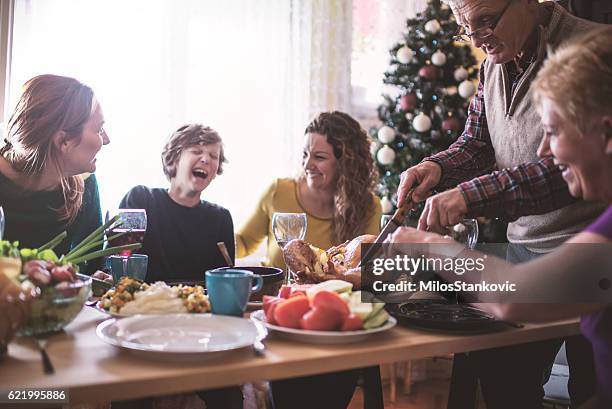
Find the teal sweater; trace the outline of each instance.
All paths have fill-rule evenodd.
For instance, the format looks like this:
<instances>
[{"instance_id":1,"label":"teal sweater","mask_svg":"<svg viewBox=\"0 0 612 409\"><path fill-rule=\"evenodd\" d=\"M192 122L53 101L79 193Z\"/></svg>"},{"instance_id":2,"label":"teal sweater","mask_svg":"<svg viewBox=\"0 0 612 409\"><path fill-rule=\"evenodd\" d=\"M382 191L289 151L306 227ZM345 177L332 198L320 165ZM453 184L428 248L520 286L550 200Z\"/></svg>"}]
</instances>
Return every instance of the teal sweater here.
<instances>
[{"instance_id":1,"label":"teal sweater","mask_svg":"<svg viewBox=\"0 0 612 409\"><path fill-rule=\"evenodd\" d=\"M66 253L94 230L102 224L102 219L98 187L95 175L91 175L85 180L83 204L75 220L69 224L63 220L59 220L57 213L54 209L62 206L64 200L61 191L25 192L11 180L0 172L0 204L3 208L6 221L4 240L19 241L21 248L36 248L45 243L64 230L68 232L68 237L54 249L59 256ZM87 265L81 266L81 272L89 274L102 267L102 260L93 260Z\"/></svg>"}]
</instances>

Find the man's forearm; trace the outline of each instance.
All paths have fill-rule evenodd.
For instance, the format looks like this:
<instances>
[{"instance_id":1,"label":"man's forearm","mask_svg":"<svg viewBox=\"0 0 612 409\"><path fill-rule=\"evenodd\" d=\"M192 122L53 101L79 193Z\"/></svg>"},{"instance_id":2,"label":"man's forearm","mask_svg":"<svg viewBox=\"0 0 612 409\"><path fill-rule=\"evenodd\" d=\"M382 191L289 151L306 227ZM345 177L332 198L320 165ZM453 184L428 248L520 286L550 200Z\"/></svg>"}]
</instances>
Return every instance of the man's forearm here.
<instances>
[{"instance_id":1,"label":"man's forearm","mask_svg":"<svg viewBox=\"0 0 612 409\"><path fill-rule=\"evenodd\" d=\"M455 187L460 183L470 180L481 175L492 171L495 166L495 158L492 146L485 141L463 136L446 150L425 159L436 163L442 168L442 176L440 182L437 187L440 191Z\"/></svg>"},{"instance_id":2,"label":"man's forearm","mask_svg":"<svg viewBox=\"0 0 612 409\"><path fill-rule=\"evenodd\" d=\"M460 184L459 188L465 198L468 210L467 217L476 217L480 216L493 217L502 217L508 221L513 221L522 216L546 213L566 206L576 201L570 194L566 183L561 176L561 171L554 164L552 158L546 158L536 162L527 163L514 168L494 172Z\"/></svg>"}]
</instances>

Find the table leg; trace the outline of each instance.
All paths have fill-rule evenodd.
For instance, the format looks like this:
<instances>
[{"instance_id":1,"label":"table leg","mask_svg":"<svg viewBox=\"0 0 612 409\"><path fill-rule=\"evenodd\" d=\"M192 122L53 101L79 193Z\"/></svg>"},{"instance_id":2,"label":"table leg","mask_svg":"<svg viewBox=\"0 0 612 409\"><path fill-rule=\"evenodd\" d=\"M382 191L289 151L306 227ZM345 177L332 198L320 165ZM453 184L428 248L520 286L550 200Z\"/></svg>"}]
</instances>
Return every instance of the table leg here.
<instances>
[{"instance_id":1,"label":"table leg","mask_svg":"<svg viewBox=\"0 0 612 409\"><path fill-rule=\"evenodd\" d=\"M384 409L384 403L382 391L382 385L379 366L373 366L373 367L362 368L364 383L364 409Z\"/></svg>"},{"instance_id":2,"label":"table leg","mask_svg":"<svg viewBox=\"0 0 612 409\"><path fill-rule=\"evenodd\" d=\"M476 397L478 378L471 365L468 354L454 354L452 372L448 398L447 409L475 409L476 405Z\"/></svg>"}]
</instances>

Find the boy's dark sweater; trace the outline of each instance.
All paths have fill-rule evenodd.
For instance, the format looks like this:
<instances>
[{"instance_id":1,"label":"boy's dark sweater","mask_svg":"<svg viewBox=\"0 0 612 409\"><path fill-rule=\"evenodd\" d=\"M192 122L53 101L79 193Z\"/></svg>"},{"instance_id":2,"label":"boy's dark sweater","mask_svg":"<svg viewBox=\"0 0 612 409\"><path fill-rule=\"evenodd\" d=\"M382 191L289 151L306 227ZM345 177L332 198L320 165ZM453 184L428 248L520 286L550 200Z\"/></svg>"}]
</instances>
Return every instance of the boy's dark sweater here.
<instances>
[{"instance_id":1,"label":"boy's dark sweater","mask_svg":"<svg viewBox=\"0 0 612 409\"><path fill-rule=\"evenodd\" d=\"M205 270L227 266L218 249L216 243L220 241L224 241L233 261L235 256L234 232L232 219L228 209L203 200L196 207L185 207L173 201L165 189L157 188L151 189L144 186L136 186L127 193L120 203L120 208L132 208L145 209L147 213L147 226L143 246L137 253L147 254L149 258L146 281L151 282L160 280L167 281L204 281Z\"/></svg>"}]
</instances>

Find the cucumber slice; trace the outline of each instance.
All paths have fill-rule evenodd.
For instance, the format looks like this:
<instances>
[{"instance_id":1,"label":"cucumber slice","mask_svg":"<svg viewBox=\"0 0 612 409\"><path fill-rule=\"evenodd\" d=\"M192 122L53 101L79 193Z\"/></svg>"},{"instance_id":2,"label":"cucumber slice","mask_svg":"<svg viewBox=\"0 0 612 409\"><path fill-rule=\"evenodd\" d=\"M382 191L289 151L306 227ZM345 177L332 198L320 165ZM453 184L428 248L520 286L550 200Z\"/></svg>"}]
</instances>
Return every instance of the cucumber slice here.
<instances>
[{"instance_id":1,"label":"cucumber slice","mask_svg":"<svg viewBox=\"0 0 612 409\"><path fill-rule=\"evenodd\" d=\"M350 311L354 314L358 316L364 321L372 314L372 303L365 303L361 301L362 293L361 291L357 291L350 294L350 299L348 303Z\"/></svg>"},{"instance_id":2,"label":"cucumber slice","mask_svg":"<svg viewBox=\"0 0 612 409\"><path fill-rule=\"evenodd\" d=\"M377 312L377 313L373 315L364 322L363 327L365 329L371 329L379 327L385 323L388 319L389 315L386 310L382 309Z\"/></svg>"},{"instance_id":3,"label":"cucumber slice","mask_svg":"<svg viewBox=\"0 0 612 409\"><path fill-rule=\"evenodd\" d=\"M330 291L338 293L350 292L353 286L352 283L346 281L340 280L329 280L317 284L309 288L306 292L308 297L313 297L315 293L319 291L324 290Z\"/></svg>"},{"instance_id":4,"label":"cucumber slice","mask_svg":"<svg viewBox=\"0 0 612 409\"><path fill-rule=\"evenodd\" d=\"M365 319L367 320L373 317L380 312L384 308L385 304L386 303L372 303L372 310L371 314Z\"/></svg>"}]
</instances>

